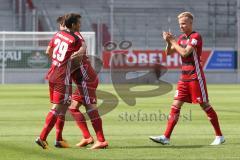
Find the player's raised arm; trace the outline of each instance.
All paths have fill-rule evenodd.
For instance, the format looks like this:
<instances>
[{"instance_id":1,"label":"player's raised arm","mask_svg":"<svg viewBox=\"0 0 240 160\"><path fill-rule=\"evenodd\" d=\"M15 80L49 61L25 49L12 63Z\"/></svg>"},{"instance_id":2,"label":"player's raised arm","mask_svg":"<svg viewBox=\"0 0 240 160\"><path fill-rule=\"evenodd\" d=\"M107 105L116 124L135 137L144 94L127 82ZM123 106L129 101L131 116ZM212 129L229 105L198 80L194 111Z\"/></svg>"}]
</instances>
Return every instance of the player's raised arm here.
<instances>
[{"instance_id":1,"label":"player's raised arm","mask_svg":"<svg viewBox=\"0 0 240 160\"><path fill-rule=\"evenodd\" d=\"M165 53L168 55L172 54L176 52L176 50L172 45L171 43L167 42L166 48L165 49Z\"/></svg>"},{"instance_id":2,"label":"player's raised arm","mask_svg":"<svg viewBox=\"0 0 240 160\"><path fill-rule=\"evenodd\" d=\"M188 46L185 48L184 48L179 45L174 37L171 37L169 40L171 45L175 48L175 49L182 57L186 57L193 52L194 48L190 45L186 45Z\"/></svg>"},{"instance_id":3,"label":"player's raised arm","mask_svg":"<svg viewBox=\"0 0 240 160\"><path fill-rule=\"evenodd\" d=\"M163 35L163 38L167 43L165 50L165 52L168 56L169 55L173 53L176 52L175 48L171 45L171 43L167 40L170 35L172 34L168 32L163 32L162 37Z\"/></svg>"}]
</instances>

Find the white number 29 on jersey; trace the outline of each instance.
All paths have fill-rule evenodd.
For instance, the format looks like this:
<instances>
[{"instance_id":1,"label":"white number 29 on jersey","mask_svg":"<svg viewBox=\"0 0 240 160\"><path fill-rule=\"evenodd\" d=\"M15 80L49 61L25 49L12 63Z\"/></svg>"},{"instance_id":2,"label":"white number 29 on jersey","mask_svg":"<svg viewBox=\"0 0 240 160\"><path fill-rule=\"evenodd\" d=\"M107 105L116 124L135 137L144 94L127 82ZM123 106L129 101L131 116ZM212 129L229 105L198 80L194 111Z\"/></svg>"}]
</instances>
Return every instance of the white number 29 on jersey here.
<instances>
[{"instance_id":1,"label":"white number 29 on jersey","mask_svg":"<svg viewBox=\"0 0 240 160\"><path fill-rule=\"evenodd\" d=\"M68 49L68 44L66 42L62 41L59 39L55 39L54 43L56 46L53 51L53 53L52 58L55 59L56 59L60 62L62 62L64 60L66 53Z\"/></svg>"}]
</instances>

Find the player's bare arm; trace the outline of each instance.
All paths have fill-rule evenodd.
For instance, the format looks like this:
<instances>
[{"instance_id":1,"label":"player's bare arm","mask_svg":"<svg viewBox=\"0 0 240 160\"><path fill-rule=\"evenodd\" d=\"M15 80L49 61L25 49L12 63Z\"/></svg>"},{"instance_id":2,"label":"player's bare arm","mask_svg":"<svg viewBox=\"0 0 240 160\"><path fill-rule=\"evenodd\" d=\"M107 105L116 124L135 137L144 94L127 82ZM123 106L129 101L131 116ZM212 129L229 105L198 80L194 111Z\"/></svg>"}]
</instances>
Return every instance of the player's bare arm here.
<instances>
[{"instance_id":1,"label":"player's bare arm","mask_svg":"<svg viewBox=\"0 0 240 160\"><path fill-rule=\"evenodd\" d=\"M162 37L163 35L163 38L167 43L165 50L166 54L168 55L172 54L176 52L175 48L173 47L169 41L170 40L167 40L172 34L168 32L163 32Z\"/></svg>"},{"instance_id":2,"label":"player's bare arm","mask_svg":"<svg viewBox=\"0 0 240 160\"><path fill-rule=\"evenodd\" d=\"M85 42L82 42L82 46L80 47L78 51L74 52L72 56L71 55L71 59L73 59L77 57L80 57L81 58L86 52L87 47Z\"/></svg>"},{"instance_id":3,"label":"player's bare arm","mask_svg":"<svg viewBox=\"0 0 240 160\"><path fill-rule=\"evenodd\" d=\"M53 51L53 48L50 46L48 46L45 52L47 55L51 56Z\"/></svg>"},{"instance_id":4,"label":"player's bare arm","mask_svg":"<svg viewBox=\"0 0 240 160\"><path fill-rule=\"evenodd\" d=\"M172 46L173 45L169 42L168 41L165 49L165 53L168 55L170 55L176 52L176 49Z\"/></svg>"},{"instance_id":5,"label":"player's bare arm","mask_svg":"<svg viewBox=\"0 0 240 160\"><path fill-rule=\"evenodd\" d=\"M175 49L182 57L186 57L193 52L194 48L192 46L188 45L186 46L188 47L184 48L179 45L174 37L170 37L172 38L169 38L169 40L171 44Z\"/></svg>"}]
</instances>

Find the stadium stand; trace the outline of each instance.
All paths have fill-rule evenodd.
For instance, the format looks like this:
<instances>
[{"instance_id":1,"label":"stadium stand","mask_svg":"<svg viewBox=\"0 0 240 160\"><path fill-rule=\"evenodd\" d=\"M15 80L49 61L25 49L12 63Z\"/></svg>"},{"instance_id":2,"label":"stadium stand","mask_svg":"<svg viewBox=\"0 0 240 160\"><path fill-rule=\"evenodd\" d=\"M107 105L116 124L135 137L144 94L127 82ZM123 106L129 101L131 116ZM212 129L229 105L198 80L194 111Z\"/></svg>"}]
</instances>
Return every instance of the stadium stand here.
<instances>
[{"instance_id":1,"label":"stadium stand","mask_svg":"<svg viewBox=\"0 0 240 160\"><path fill-rule=\"evenodd\" d=\"M68 0L67 4L65 0L58 0L57 4L55 0L42 1L44 0L21 0L29 6L25 9L32 13L35 9L37 22L35 27L30 27L34 20L29 20L32 16L26 16L20 20L24 22L19 22L15 21L16 16L20 16L18 12L15 17L13 11L8 8L13 8L13 2L19 2L18 0L12 1L4 0L0 0L1 4L0 8L1 18L0 20L5 22L0 25L0 30L31 30L48 31L52 31L56 30L56 17L65 13L74 12L78 12L83 16L82 21L82 31L95 31L98 39L102 39L99 41L101 45L110 40L111 36L116 41L128 40L133 41L133 46L137 48L142 48L163 47L163 42L160 37L161 30L170 30L178 36L179 32L178 25L176 19L177 14L183 11L191 11L196 17L195 25L197 30L202 34L205 42L204 46L209 48L214 47L220 47L235 48L237 36L236 37L237 23L237 0L204 0L200 1L190 0L181 1L173 0L164 1L156 0L151 0L151 3L144 0L114 0L113 19L113 35L111 35L110 27L110 10L112 2L111 0L101 0L95 1L91 0L87 1L83 0ZM26 10L24 14L29 14ZM24 25L18 25L22 23Z\"/></svg>"},{"instance_id":2,"label":"stadium stand","mask_svg":"<svg viewBox=\"0 0 240 160\"><path fill-rule=\"evenodd\" d=\"M13 6L12 1L6 0L0 0L0 16L1 14L0 19L0 30L3 31L12 31L16 29L15 26L15 19L13 10Z\"/></svg>"},{"instance_id":3,"label":"stadium stand","mask_svg":"<svg viewBox=\"0 0 240 160\"><path fill-rule=\"evenodd\" d=\"M235 34L236 28L236 0L222 0L216 1L206 0L200 1L190 0L182 1L170 0L166 1L152 0L150 4L149 2L144 0L131 0L133 1L125 0L114 0L114 24L113 37L115 41L130 40L134 42L134 46L139 48L158 47L163 43L160 37L161 31L171 29L175 34L179 34L177 21L176 20L176 15L181 12L187 10L193 12L197 18L195 24L196 28L203 36L205 40L205 47L219 46L233 48L235 45L234 41L236 40ZM83 31L97 31L97 24L103 25L101 33L108 36L100 36L104 39L103 43L110 38L110 10L111 0L87 1L82 0L78 1L70 0L72 2L64 5L63 0L61 0L56 4L54 0L50 0L44 3L40 1L34 0L35 5L41 10L46 10L46 11L51 23L51 29L54 26L56 17L61 14L67 12L80 12L83 16ZM186 8L186 3L188 4Z\"/></svg>"}]
</instances>

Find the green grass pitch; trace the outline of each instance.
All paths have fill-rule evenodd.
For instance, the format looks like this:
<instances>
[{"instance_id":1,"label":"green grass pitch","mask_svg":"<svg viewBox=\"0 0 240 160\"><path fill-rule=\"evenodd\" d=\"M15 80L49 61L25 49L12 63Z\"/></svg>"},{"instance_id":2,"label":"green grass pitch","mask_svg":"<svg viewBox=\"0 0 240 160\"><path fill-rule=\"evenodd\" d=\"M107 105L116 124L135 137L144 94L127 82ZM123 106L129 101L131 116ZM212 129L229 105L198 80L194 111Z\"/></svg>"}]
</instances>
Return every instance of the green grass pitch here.
<instances>
[{"instance_id":1,"label":"green grass pitch","mask_svg":"<svg viewBox=\"0 0 240 160\"><path fill-rule=\"evenodd\" d=\"M47 138L50 145L50 150L43 150L33 142L40 132L43 126L45 117L50 107L48 96L48 89L47 85L0 85L0 160L7 160L77 160L82 159L86 160L95 159L101 159L105 160L112 159L138 160L149 159L180 159L187 160L220 159L224 160L233 159L240 160L240 86L240 85L218 85L208 85L209 92L211 103L217 112L220 120L221 127L226 139L226 144L218 146L208 146L214 138L214 132L205 114L198 105L185 104L181 113L182 116L178 124L175 128L171 141L171 145L165 146L151 142L147 137L151 135L158 135L164 132L166 124L164 117L151 118L151 115L159 116L160 114L164 115L168 114L174 93L174 90L162 96L147 98L138 98L136 106L132 107L128 106L120 99L117 108L102 117L105 135L110 145L108 149L104 150L87 150L85 147L80 149L73 146L80 140L81 134L74 122L70 121L65 122L64 137L72 146L72 148L66 149L58 149L54 147L55 128ZM98 89L116 94L111 85L100 85ZM140 88L148 90L153 87L145 86ZM91 133L95 136L92 128L89 122L88 122Z\"/></svg>"}]
</instances>

